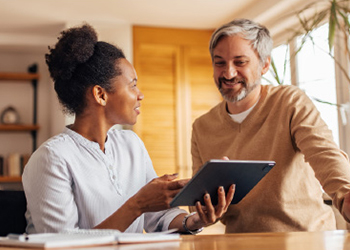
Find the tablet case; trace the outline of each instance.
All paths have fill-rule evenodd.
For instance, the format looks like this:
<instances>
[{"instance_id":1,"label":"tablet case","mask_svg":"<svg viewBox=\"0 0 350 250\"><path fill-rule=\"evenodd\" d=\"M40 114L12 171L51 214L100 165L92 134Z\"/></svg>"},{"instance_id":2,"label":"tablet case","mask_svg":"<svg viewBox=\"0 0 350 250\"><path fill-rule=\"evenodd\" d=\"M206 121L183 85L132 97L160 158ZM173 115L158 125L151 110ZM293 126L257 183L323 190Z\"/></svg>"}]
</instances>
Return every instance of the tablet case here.
<instances>
[{"instance_id":1,"label":"tablet case","mask_svg":"<svg viewBox=\"0 0 350 250\"><path fill-rule=\"evenodd\" d=\"M204 200L203 198L204 194L209 193L213 204L216 205L218 201L217 193L219 186L223 186L225 189L225 194L232 184L236 184L236 188L233 200L232 200L231 204L236 204L272 169L275 164L275 161L257 161L215 160L210 160L204 164L202 168L198 171L182 190L178 193L170 203L171 207L180 206L194 206L197 201L200 201L203 206L204 204Z\"/></svg>"}]
</instances>

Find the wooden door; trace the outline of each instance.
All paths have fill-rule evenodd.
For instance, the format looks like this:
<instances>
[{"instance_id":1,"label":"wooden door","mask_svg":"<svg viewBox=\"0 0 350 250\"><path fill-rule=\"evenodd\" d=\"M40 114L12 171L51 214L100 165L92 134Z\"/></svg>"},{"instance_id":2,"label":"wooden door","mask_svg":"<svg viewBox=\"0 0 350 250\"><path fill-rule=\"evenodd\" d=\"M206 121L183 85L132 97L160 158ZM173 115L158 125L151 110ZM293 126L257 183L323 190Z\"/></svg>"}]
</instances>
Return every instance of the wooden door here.
<instances>
[{"instance_id":1,"label":"wooden door","mask_svg":"<svg viewBox=\"0 0 350 250\"><path fill-rule=\"evenodd\" d=\"M190 144L192 125L193 120L207 111L221 100L220 94L216 88L212 76L212 69L210 55L208 49L209 40L212 31L153 28L135 26L134 30L134 65L138 75L138 86L146 98L141 102L141 113L136 124L133 128L143 141L149 153L156 171L158 175L177 173L182 177L191 177L191 165Z\"/></svg>"}]
</instances>

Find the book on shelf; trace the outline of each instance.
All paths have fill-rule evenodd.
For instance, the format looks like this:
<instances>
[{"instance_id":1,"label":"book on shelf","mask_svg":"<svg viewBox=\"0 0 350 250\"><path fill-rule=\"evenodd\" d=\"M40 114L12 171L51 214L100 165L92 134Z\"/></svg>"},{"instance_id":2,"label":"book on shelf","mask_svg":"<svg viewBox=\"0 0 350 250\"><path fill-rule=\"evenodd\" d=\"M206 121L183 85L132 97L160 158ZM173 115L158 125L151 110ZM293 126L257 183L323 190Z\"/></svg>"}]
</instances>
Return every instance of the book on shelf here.
<instances>
[{"instance_id":1,"label":"book on shelf","mask_svg":"<svg viewBox=\"0 0 350 250\"><path fill-rule=\"evenodd\" d=\"M29 154L10 153L7 157L0 156L0 176L18 177L22 175L24 168L28 161L30 157L30 154Z\"/></svg>"},{"instance_id":2,"label":"book on shelf","mask_svg":"<svg viewBox=\"0 0 350 250\"><path fill-rule=\"evenodd\" d=\"M21 158L19 153L10 153L7 158L7 176L13 177L16 176L20 176L21 174L21 168L20 164L21 164L20 158Z\"/></svg>"},{"instance_id":3,"label":"book on shelf","mask_svg":"<svg viewBox=\"0 0 350 250\"><path fill-rule=\"evenodd\" d=\"M175 230L170 230L165 232L145 233L122 233L118 230L102 229L75 229L73 230L66 231L59 233L54 233L32 234L29 235L23 234L18 235L10 234L6 237L0 237L0 246L14 246L21 247L44 248L54 248L79 247L125 244L137 244L161 242L176 241L181 239L179 233L173 233Z\"/></svg>"}]
</instances>

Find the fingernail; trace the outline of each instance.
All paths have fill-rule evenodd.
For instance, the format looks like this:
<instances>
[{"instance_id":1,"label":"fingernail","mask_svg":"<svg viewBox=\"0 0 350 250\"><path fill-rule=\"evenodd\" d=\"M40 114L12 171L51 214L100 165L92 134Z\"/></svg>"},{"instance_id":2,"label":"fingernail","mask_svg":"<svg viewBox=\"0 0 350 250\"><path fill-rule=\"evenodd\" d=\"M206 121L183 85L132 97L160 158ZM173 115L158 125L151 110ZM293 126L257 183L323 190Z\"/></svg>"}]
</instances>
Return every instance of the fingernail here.
<instances>
[{"instance_id":1,"label":"fingernail","mask_svg":"<svg viewBox=\"0 0 350 250\"><path fill-rule=\"evenodd\" d=\"M205 197L205 199L209 199L209 194L206 194Z\"/></svg>"},{"instance_id":2,"label":"fingernail","mask_svg":"<svg viewBox=\"0 0 350 250\"><path fill-rule=\"evenodd\" d=\"M232 186L232 189L235 189L236 185L234 183Z\"/></svg>"},{"instance_id":3,"label":"fingernail","mask_svg":"<svg viewBox=\"0 0 350 250\"><path fill-rule=\"evenodd\" d=\"M220 186L219 189L220 192L223 192L224 190L222 186Z\"/></svg>"}]
</instances>

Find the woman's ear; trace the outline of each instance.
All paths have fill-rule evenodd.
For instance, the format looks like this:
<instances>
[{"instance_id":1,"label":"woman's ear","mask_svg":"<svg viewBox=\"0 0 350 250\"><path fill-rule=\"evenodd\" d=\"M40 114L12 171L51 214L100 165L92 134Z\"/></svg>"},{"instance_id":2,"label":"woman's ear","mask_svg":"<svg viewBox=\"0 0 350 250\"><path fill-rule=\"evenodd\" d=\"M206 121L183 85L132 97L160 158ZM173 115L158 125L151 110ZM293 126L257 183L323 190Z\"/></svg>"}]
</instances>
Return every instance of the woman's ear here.
<instances>
[{"instance_id":1,"label":"woman's ear","mask_svg":"<svg viewBox=\"0 0 350 250\"><path fill-rule=\"evenodd\" d=\"M107 100L107 93L105 89L98 85L95 85L92 90L95 101L102 106L106 106Z\"/></svg>"}]
</instances>

